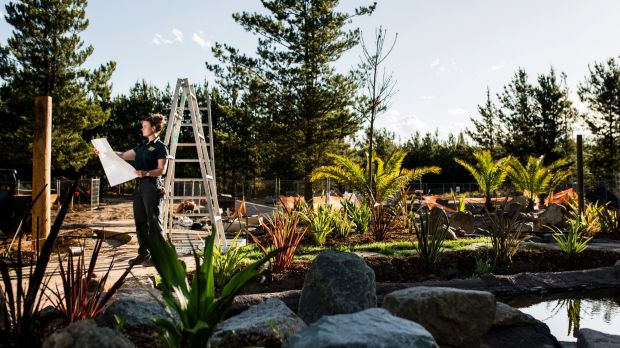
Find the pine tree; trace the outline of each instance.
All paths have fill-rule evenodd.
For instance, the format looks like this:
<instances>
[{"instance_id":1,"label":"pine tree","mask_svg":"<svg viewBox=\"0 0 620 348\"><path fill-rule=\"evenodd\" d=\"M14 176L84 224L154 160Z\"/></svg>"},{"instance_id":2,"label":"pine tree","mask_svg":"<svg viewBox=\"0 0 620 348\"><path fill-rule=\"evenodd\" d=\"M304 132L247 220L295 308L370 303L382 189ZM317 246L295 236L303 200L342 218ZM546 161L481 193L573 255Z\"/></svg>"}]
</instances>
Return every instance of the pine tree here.
<instances>
[{"instance_id":1,"label":"pine tree","mask_svg":"<svg viewBox=\"0 0 620 348\"><path fill-rule=\"evenodd\" d=\"M248 57L229 45L217 43L212 52L226 68L208 65L219 77L219 83L227 84L226 80L235 78L231 74L243 74L247 79L247 88L259 88L254 104L261 113L257 116L268 120L270 134L278 147L273 161L286 163L286 167L294 171L290 174L305 178L304 194L308 199L312 194L312 185L309 180L312 170L319 164L323 154L341 144L344 137L353 134L359 127L359 121L351 111L352 102L358 87L354 74L340 74L335 71L334 64L346 52L359 42L359 30L346 30L346 26L351 23L353 17L369 14L374 10L375 5L357 8L353 14L336 11L340 0L262 0L267 13L237 13L232 16L245 30L259 36L256 58ZM248 91L241 88L240 93Z\"/></svg>"},{"instance_id":2,"label":"pine tree","mask_svg":"<svg viewBox=\"0 0 620 348\"><path fill-rule=\"evenodd\" d=\"M614 175L618 172L619 166L618 162L619 150L617 143L620 137L620 66L615 58L611 58L606 61L589 66L589 74L578 87L578 94L582 102L587 103L591 111L583 117L589 129L595 137L596 141L590 165L591 172L601 179L614 183Z\"/></svg>"},{"instance_id":3,"label":"pine tree","mask_svg":"<svg viewBox=\"0 0 620 348\"><path fill-rule=\"evenodd\" d=\"M8 3L5 7L6 11L5 20L14 27L6 45L0 49L0 77L3 81L0 92L6 105L0 116L3 127L0 143L3 147L21 149L8 154L6 160L8 164L31 163L31 155L34 112L34 96L45 95L53 97L52 124L52 165L59 169L78 169L84 166L93 155L82 133L104 123L109 118L109 110L102 109L102 103L109 101L111 90L110 78L115 68L115 62L108 62L91 71L82 66L93 52L93 46L85 46L79 34L89 26L85 11L87 0L22 0Z\"/></svg>"},{"instance_id":4,"label":"pine tree","mask_svg":"<svg viewBox=\"0 0 620 348\"><path fill-rule=\"evenodd\" d=\"M498 119L500 111L493 101L491 100L489 88L487 88L487 99L485 105L478 105L478 111L481 117L481 121L470 117L470 121L474 124L474 130L467 129L465 132L479 147L490 150L493 155L496 152L499 145L499 141L502 133Z\"/></svg>"}]
</instances>

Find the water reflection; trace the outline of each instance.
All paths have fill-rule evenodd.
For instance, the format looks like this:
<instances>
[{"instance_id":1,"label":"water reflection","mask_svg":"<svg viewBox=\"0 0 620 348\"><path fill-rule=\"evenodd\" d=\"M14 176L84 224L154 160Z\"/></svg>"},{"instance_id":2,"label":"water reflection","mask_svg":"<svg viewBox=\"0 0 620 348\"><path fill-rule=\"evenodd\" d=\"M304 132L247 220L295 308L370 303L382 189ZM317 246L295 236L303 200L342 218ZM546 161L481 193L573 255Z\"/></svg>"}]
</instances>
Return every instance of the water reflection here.
<instances>
[{"instance_id":1,"label":"water reflection","mask_svg":"<svg viewBox=\"0 0 620 348\"><path fill-rule=\"evenodd\" d=\"M620 334L620 292L602 291L604 292L578 293L568 293L540 298L541 297L523 297L504 301L548 325L553 335L560 341L575 341L580 328L588 328L607 333L614 334Z\"/></svg>"}]
</instances>

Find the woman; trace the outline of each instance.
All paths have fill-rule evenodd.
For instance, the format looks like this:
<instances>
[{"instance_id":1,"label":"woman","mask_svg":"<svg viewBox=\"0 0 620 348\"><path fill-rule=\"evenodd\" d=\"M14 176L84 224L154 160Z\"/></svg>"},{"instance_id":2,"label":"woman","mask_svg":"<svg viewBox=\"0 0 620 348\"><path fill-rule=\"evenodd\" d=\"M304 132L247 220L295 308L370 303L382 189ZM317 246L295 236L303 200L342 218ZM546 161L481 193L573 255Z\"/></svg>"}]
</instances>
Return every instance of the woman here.
<instances>
[{"instance_id":1,"label":"woman","mask_svg":"<svg viewBox=\"0 0 620 348\"><path fill-rule=\"evenodd\" d=\"M139 245L138 256L128 262L133 265L138 264L151 265L150 255L145 243L146 239L150 238L156 233L161 233L163 229L162 222L160 218L160 207L163 194L163 176L166 171L168 150L159 137L164 125L164 117L160 114L152 114L142 120L142 135L147 139L133 149L123 152L115 152L118 156L125 160L135 160L136 175L137 175L133 199L133 211Z\"/></svg>"}]
</instances>

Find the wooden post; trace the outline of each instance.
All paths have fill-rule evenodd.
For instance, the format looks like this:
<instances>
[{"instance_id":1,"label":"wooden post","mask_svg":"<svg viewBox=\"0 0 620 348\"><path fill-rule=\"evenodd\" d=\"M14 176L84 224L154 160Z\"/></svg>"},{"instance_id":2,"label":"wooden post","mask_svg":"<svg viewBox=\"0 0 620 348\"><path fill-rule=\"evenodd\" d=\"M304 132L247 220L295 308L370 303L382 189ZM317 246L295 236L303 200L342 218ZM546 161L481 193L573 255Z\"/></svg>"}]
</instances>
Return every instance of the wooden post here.
<instances>
[{"instance_id":1,"label":"wooden post","mask_svg":"<svg viewBox=\"0 0 620 348\"><path fill-rule=\"evenodd\" d=\"M578 187L577 191L578 197L578 219L581 220L581 215L584 210L584 192L583 169L583 152L582 135L577 135L577 175Z\"/></svg>"},{"instance_id":2,"label":"wooden post","mask_svg":"<svg viewBox=\"0 0 620 348\"><path fill-rule=\"evenodd\" d=\"M32 238L34 250L40 251L50 231L50 194L51 172L51 140L52 118L52 98L48 96L37 96L35 99L35 114L33 156L32 193L33 197L45 188L44 192L37 201L32 210Z\"/></svg>"}]
</instances>

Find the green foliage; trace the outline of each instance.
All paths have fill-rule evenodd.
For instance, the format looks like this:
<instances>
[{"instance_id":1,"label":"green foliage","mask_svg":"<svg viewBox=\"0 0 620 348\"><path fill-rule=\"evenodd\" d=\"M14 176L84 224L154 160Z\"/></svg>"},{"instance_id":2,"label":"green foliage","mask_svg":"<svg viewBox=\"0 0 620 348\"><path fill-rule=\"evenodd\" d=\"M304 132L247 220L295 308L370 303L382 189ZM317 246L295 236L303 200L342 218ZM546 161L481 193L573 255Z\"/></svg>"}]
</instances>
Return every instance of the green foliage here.
<instances>
[{"instance_id":1,"label":"green foliage","mask_svg":"<svg viewBox=\"0 0 620 348\"><path fill-rule=\"evenodd\" d=\"M334 232L337 237L344 239L348 237L349 235L356 227L353 221L348 216L345 210L337 210L333 209L332 212L332 220Z\"/></svg>"},{"instance_id":2,"label":"green foliage","mask_svg":"<svg viewBox=\"0 0 620 348\"><path fill-rule=\"evenodd\" d=\"M119 316L116 314L114 314L114 326L115 330L122 333L125 327L126 323L126 319L123 317Z\"/></svg>"},{"instance_id":3,"label":"green foliage","mask_svg":"<svg viewBox=\"0 0 620 348\"><path fill-rule=\"evenodd\" d=\"M601 231L601 223L600 219L604 209L605 209L605 206L595 202L588 203L584 205L584 209L579 216L578 207L578 203L576 199L572 202L569 202L570 211L568 220L569 224L581 223L583 225L586 234L592 236Z\"/></svg>"},{"instance_id":4,"label":"green foliage","mask_svg":"<svg viewBox=\"0 0 620 348\"><path fill-rule=\"evenodd\" d=\"M517 190L523 192L523 195L527 197L528 201L528 209L533 209L535 201L539 195L554 191L556 187L568 178L573 172L565 167L570 163L565 160L557 160L548 166L544 166L544 156L537 157L529 156L527 160L526 166L523 166L517 158L511 158L510 163L509 177Z\"/></svg>"},{"instance_id":5,"label":"green foliage","mask_svg":"<svg viewBox=\"0 0 620 348\"><path fill-rule=\"evenodd\" d=\"M371 213L370 208L365 204L361 202L358 208L355 202L342 201L341 204L342 204L346 215L355 225L355 231L362 234L367 232L370 225Z\"/></svg>"},{"instance_id":6,"label":"green foliage","mask_svg":"<svg viewBox=\"0 0 620 348\"><path fill-rule=\"evenodd\" d=\"M431 271L433 267L437 262L443 253L443 244L447 236L449 225L449 220L443 209L440 214L434 213L430 213L426 210L411 215L410 232L415 233L417 241L415 247L420 257L423 261L426 267L427 271Z\"/></svg>"},{"instance_id":7,"label":"green foliage","mask_svg":"<svg viewBox=\"0 0 620 348\"><path fill-rule=\"evenodd\" d=\"M490 235L493 252L493 269L498 265L506 265L512 262L512 258L518 250L521 239L521 235L523 227L523 222L520 218L520 212L513 214L508 213L505 209L506 203L505 201L495 213L487 213L487 218L485 221L486 226L489 231Z\"/></svg>"},{"instance_id":8,"label":"green foliage","mask_svg":"<svg viewBox=\"0 0 620 348\"><path fill-rule=\"evenodd\" d=\"M44 280L50 258L64 219L69 208L69 203L76 189L78 183L76 179L71 188L64 197L62 206L38 255L34 269L31 262L28 274L24 274L22 247L23 230L21 228L23 222L31 212L32 205L38 200L44 191L42 190L34 197L30 205L23 214L16 232L18 236L17 262L12 268L12 272L15 276L14 281L9 271L9 267L3 258L0 258L0 275L2 279L2 287L0 287L0 315L4 317L3 324L0 328L0 341L3 347L32 347L35 331L35 325L38 319L39 308L44 297L44 291L51 278Z\"/></svg>"},{"instance_id":9,"label":"green foliage","mask_svg":"<svg viewBox=\"0 0 620 348\"><path fill-rule=\"evenodd\" d=\"M146 243L151 255L153 263L162 280L161 287L164 307L178 315L179 322L172 318L155 318L154 323L162 329L161 335L166 344L170 347L208 347L210 339L216 328L217 324L223 320L234 298L238 294L261 274L260 267L279 252L274 250L262 259L237 272L223 287L219 297L215 298L214 261L214 254L216 233L212 232L206 240L203 258L194 253L196 269L191 285L188 282L186 272L178 257L174 248L165 240L161 234L155 234L152 239L148 239Z\"/></svg>"},{"instance_id":10,"label":"green foliage","mask_svg":"<svg viewBox=\"0 0 620 348\"><path fill-rule=\"evenodd\" d=\"M601 232L611 234L620 237L620 211L609 206L607 203L599 212L599 220Z\"/></svg>"},{"instance_id":11,"label":"green foliage","mask_svg":"<svg viewBox=\"0 0 620 348\"><path fill-rule=\"evenodd\" d=\"M498 138L505 152L519 158L524 158L531 155L536 156L544 155L548 159L553 160L570 155L568 151L572 133L571 126L578 114L569 97L569 92L565 82L566 76L562 72L559 77L552 67L548 74L540 74L537 78L537 84L532 84L526 71L520 67L515 73L512 79L497 96L500 104L497 116L503 130L502 135Z\"/></svg>"},{"instance_id":12,"label":"green foliage","mask_svg":"<svg viewBox=\"0 0 620 348\"><path fill-rule=\"evenodd\" d=\"M435 166L406 169L402 168L402 163L407 153L399 150L394 153L384 161L377 157L373 157L374 167L373 175L375 188L372 191L368 185L368 168L364 169L358 164L346 157L334 154L326 154L333 160L333 164L328 166L322 166L313 170L310 181L315 181L329 178L349 187L353 190L364 195L365 200L373 204L392 197L403 187L411 181L420 179L423 175L431 173L440 173L441 169Z\"/></svg>"},{"instance_id":13,"label":"green foliage","mask_svg":"<svg viewBox=\"0 0 620 348\"><path fill-rule=\"evenodd\" d=\"M499 116L499 109L491 99L489 88L487 88L486 94L487 98L486 102L483 106L479 105L477 110L482 119L470 118L470 120L474 126L474 130L467 129L465 132L476 144L482 148L488 149L493 153L495 153L500 145L500 140L502 133L498 118Z\"/></svg>"},{"instance_id":14,"label":"green foliage","mask_svg":"<svg viewBox=\"0 0 620 348\"><path fill-rule=\"evenodd\" d=\"M476 255L476 261L474 271L474 275L478 276L482 276L488 274L492 271L492 264L491 259L486 256L480 256Z\"/></svg>"},{"instance_id":15,"label":"green foliage","mask_svg":"<svg viewBox=\"0 0 620 348\"><path fill-rule=\"evenodd\" d=\"M271 245L265 245L252 234L248 232L257 245L266 256L276 250L280 250L273 261L270 266L272 270L279 271L290 268L302 240L307 232L308 228L300 226L300 222L303 217L298 211L285 209L276 211L271 217L263 216L260 223L261 227L271 239Z\"/></svg>"},{"instance_id":16,"label":"green foliage","mask_svg":"<svg viewBox=\"0 0 620 348\"><path fill-rule=\"evenodd\" d=\"M553 238L558 244L561 250L567 254L572 256L582 253L588 246L588 242L593 238L591 237L585 238L586 230L585 225L577 221L573 221L568 225L568 229L565 235L560 228L553 226L547 227L554 231Z\"/></svg>"},{"instance_id":17,"label":"green foliage","mask_svg":"<svg viewBox=\"0 0 620 348\"><path fill-rule=\"evenodd\" d=\"M494 160L489 150L482 151L476 151L473 155L476 161L473 165L455 157L455 161L469 171L478 184L480 189L485 195L486 199L485 206L487 210L491 211L492 209L491 196L504 182L508 173L509 167L510 157L505 157L498 160Z\"/></svg>"},{"instance_id":18,"label":"green foliage","mask_svg":"<svg viewBox=\"0 0 620 348\"><path fill-rule=\"evenodd\" d=\"M305 217L310 227L310 233L314 241L317 245L322 246L326 243L328 235L332 233L334 229L333 225L333 221L334 217L330 209L324 205L319 205L315 213L309 216Z\"/></svg>"},{"instance_id":19,"label":"green foliage","mask_svg":"<svg viewBox=\"0 0 620 348\"><path fill-rule=\"evenodd\" d=\"M354 13L339 12L339 0L306 0L300 1L268 0L261 2L265 10L255 13L244 12L233 14L234 20L246 31L256 34L259 38L255 56L250 56L240 53L238 49L222 43L213 44L212 52L222 65L206 65L215 73L220 85L233 86L238 99L245 100L250 107L244 111L254 116L252 120L259 118L269 119L263 132L268 132L274 147L271 155L274 163L286 163L290 171L287 176L308 177L321 158L323 153L342 144L345 137L358 131L360 121L352 112L353 100L358 87L356 77L353 73L345 74L337 73L334 65L342 56L359 42L359 30L347 30L346 26L356 17L372 13L375 5L355 8ZM306 181L304 192L305 198L310 198L312 193L310 181Z\"/></svg>"},{"instance_id":20,"label":"green foliage","mask_svg":"<svg viewBox=\"0 0 620 348\"><path fill-rule=\"evenodd\" d=\"M93 155L83 133L103 123L109 118L109 111L104 108L110 98L111 90L110 79L117 65L113 62L108 62L94 69L87 69L84 65L93 52L93 46L85 45L79 35L87 28L89 23L85 15L87 0L49 0L44 2L31 0L10 1L6 6L5 19L13 28L6 45L0 48L0 80L4 81L0 89L0 97L6 104L2 111L4 130L0 136L0 146L7 148L17 148L23 151L8 151L4 160L16 165L31 163L32 157L27 150L32 148L33 136L33 100L35 96L51 96L53 101L52 150L54 167L61 169L78 169L84 166Z\"/></svg>"},{"instance_id":21,"label":"green foliage","mask_svg":"<svg viewBox=\"0 0 620 348\"><path fill-rule=\"evenodd\" d=\"M619 148L617 144L620 139L620 100L620 64L616 58L610 58L604 62L596 62L589 68L589 72L584 81L579 84L577 91L581 101L587 104L591 112L584 114L584 120L595 138L595 142L589 164L590 170L597 178L610 181L615 180L614 174L620 169L619 162Z\"/></svg>"},{"instance_id":22,"label":"green foliage","mask_svg":"<svg viewBox=\"0 0 620 348\"><path fill-rule=\"evenodd\" d=\"M58 253L59 272L62 286L60 290L56 284L55 288L48 287L47 289L51 292L52 296L45 295L51 301L55 308L62 316L67 324L86 319L93 319L100 315L111 298L122 285L125 279L130 272L133 266L129 266L110 288L106 287L107 280L114 265L114 258L110 263L104 275L91 287L91 282L96 278L95 269L101 248L104 240L103 236L98 236L90 258L88 269L86 266L84 253L78 256L76 261L73 254L69 253L66 267L64 266L60 253Z\"/></svg>"},{"instance_id":23,"label":"green foliage","mask_svg":"<svg viewBox=\"0 0 620 348\"><path fill-rule=\"evenodd\" d=\"M240 234L239 232L233 239L230 244L231 246L224 252L222 252L221 240L214 249L213 254L213 270L215 285L216 289L222 289L243 266L246 254L245 249L240 245L236 243Z\"/></svg>"}]
</instances>

